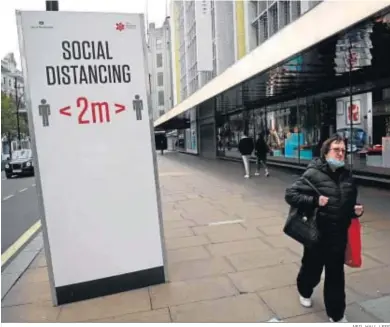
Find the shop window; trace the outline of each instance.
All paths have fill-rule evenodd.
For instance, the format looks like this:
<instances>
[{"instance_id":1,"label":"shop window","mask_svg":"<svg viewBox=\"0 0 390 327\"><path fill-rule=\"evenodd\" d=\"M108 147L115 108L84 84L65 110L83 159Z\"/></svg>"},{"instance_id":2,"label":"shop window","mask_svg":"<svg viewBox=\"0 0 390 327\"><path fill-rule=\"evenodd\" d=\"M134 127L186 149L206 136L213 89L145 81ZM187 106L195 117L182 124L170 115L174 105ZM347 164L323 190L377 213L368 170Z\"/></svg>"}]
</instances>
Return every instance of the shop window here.
<instances>
[{"instance_id":1,"label":"shop window","mask_svg":"<svg viewBox=\"0 0 390 327\"><path fill-rule=\"evenodd\" d=\"M283 104L279 104L279 108L271 107L267 109L267 123L269 130L267 140L269 145L272 150L272 154L275 159L280 158L284 158L293 161L299 160L299 149L302 143L302 135L299 135L299 131L297 119L297 109L295 105L287 106Z\"/></svg>"},{"instance_id":2,"label":"shop window","mask_svg":"<svg viewBox=\"0 0 390 327\"><path fill-rule=\"evenodd\" d=\"M390 100L390 88L387 88L383 89L383 99L388 100Z\"/></svg>"},{"instance_id":3,"label":"shop window","mask_svg":"<svg viewBox=\"0 0 390 327\"><path fill-rule=\"evenodd\" d=\"M243 114L239 113L234 115L226 116L223 125L218 128L218 137L217 141L218 153L222 152L224 156L240 158L241 156L238 150L238 143L240 139L244 133L244 125Z\"/></svg>"}]
</instances>

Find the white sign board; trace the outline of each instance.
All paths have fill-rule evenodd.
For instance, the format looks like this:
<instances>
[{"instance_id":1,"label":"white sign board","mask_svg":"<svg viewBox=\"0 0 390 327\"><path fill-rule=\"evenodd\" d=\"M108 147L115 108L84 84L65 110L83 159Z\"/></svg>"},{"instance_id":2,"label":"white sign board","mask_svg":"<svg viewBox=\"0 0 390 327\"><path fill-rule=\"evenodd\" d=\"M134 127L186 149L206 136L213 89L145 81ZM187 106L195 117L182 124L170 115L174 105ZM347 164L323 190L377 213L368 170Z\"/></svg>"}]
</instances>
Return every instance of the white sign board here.
<instances>
[{"instance_id":1,"label":"white sign board","mask_svg":"<svg viewBox=\"0 0 390 327\"><path fill-rule=\"evenodd\" d=\"M44 231L54 303L60 304L104 295L164 282L164 257L160 200L154 145L154 137L149 116L148 101L146 54L143 14L84 13L76 12L23 12L17 12L19 39L29 112L29 118L36 163L37 189L41 202Z\"/></svg>"}]
</instances>

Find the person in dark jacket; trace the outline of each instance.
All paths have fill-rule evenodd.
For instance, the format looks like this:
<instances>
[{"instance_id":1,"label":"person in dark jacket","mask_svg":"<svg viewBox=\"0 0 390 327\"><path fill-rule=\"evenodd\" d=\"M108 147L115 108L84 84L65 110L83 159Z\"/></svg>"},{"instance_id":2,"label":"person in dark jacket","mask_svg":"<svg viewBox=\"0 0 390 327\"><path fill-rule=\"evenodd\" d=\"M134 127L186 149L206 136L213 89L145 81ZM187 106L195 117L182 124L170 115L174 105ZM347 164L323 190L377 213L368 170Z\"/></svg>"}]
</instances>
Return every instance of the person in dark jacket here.
<instances>
[{"instance_id":1,"label":"person in dark jacket","mask_svg":"<svg viewBox=\"0 0 390 327\"><path fill-rule=\"evenodd\" d=\"M249 160L252 153L253 153L254 147L254 143L253 139L244 134L240 141L239 140L238 148L243 160L245 171L245 178L249 178L250 176L250 164Z\"/></svg>"},{"instance_id":2,"label":"person in dark jacket","mask_svg":"<svg viewBox=\"0 0 390 327\"><path fill-rule=\"evenodd\" d=\"M324 300L327 314L331 322L347 322L344 314L346 305L345 300L345 285L344 264L348 233L351 220L360 217L363 213L363 206L357 204L357 189L352 178L344 167L346 149L344 141L339 135L335 135L324 142L321 149L321 157L313 160L309 165L303 176L313 184L319 191L321 196L317 195L302 177L286 190L285 199L292 207L299 208L306 212L318 207L317 226L320 233L320 242L313 248L304 248L301 268L297 278L297 286L301 305L305 307L312 307L311 298L313 291L320 281L323 269L325 269Z\"/></svg>"},{"instance_id":3,"label":"person in dark jacket","mask_svg":"<svg viewBox=\"0 0 390 327\"><path fill-rule=\"evenodd\" d=\"M255 176L259 176L260 174L260 165L262 165L265 170L265 176L268 177L269 173L268 168L266 163L267 161L267 154L270 150L268 145L265 140L265 136L263 132L259 133L258 138L256 142L255 148L257 160L256 165L256 169Z\"/></svg>"}]
</instances>

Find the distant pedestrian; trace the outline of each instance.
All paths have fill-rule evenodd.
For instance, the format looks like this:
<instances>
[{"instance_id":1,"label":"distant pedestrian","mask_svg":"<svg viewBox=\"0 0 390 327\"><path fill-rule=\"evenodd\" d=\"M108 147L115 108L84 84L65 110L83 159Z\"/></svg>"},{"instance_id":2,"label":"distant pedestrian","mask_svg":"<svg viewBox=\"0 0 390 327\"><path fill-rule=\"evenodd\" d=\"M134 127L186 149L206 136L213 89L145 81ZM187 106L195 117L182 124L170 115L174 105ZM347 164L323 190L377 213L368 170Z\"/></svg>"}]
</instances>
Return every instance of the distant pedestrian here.
<instances>
[{"instance_id":1,"label":"distant pedestrian","mask_svg":"<svg viewBox=\"0 0 390 327\"><path fill-rule=\"evenodd\" d=\"M263 132L260 132L257 139L255 147L256 159L257 157L256 165L256 169L255 176L259 176L260 174L260 166L262 166L265 170L265 176L268 177L269 173L267 165L267 155L270 151L270 149L268 145L265 140L265 136Z\"/></svg>"},{"instance_id":2,"label":"distant pedestrian","mask_svg":"<svg viewBox=\"0 0 390 327\"><path fill-rule=\"evenodd\" d=\"M238 148L240 153L242 157L243 162L245 171L245 175L244 178L249 178L250 176L250 156L252 155L254 148L254 142L252 138L248 137L245 133L239 142Z\"/></svg>"}]
</instances>

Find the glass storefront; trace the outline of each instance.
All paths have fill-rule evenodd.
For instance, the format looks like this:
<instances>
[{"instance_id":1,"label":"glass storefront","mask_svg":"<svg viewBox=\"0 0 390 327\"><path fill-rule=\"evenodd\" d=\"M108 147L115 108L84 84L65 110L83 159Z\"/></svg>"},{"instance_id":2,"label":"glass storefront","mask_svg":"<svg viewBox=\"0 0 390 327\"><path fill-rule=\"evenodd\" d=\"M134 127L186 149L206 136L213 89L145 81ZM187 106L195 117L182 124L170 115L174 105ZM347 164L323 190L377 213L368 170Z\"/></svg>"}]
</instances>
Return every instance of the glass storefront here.
<instances>
[{"instance_id":1,"label":"glass storefront","mask_svg":"<svg viewBox=\"0 0 390 327\"><path fill-rule=\"evenodd\" d=\"M198 154L198 141L197 124L196 109L192 109L187 115L187 117L185 117L189 119L189 127L185 129L178 130L178 135L177 150L194 154Z\"/></svg>"},{"instance_id":2,"label":"glass storefront","mask_svg":"<svg viewBox=\"0 0 390 327\"><path fill-rule=\"evenodd\" d=\"M216 103L216 112L217 156L239 158L238 143L241 137L246 134L256 140L260 131L264 132L272 152L268 160L288 162L305 165L314 157L318 156L323 141L335 133L342 135L347 140L348 163L356 171L390 176L390 59L390 13L387 12L366 21L351 29L321 43L297 57L299 61L291 59L279 66L217 96Z\"/></svg>"},{"instance_id":3,"label":"glass storefront","mask_svg":"<svg viewBox=\"0 0 390 327\"><path fill-rule=\"evenodd\" d=\"M375 168L381 168L380 173L390 174L386 168L390 168L390 164L386 156L383 157L384 146L390 136L390 84L388 88L376 89L372 92L353 95L351 109L349 97L324 97L320 95L296 99L276 105L246 111L223 116L217 121L218 156L222 156L240 158L238 143L244 133L256 140L260 132L266 133L268 143L272 151L270 159L303 164L307 163L314 157L319 155L322 142L335 133L342 135L348 141L348 164L352 160L353 167L357 169L375 172ZM371 97L373 93L377 94L376 98Z\"/></svg>"}]
</instances>

